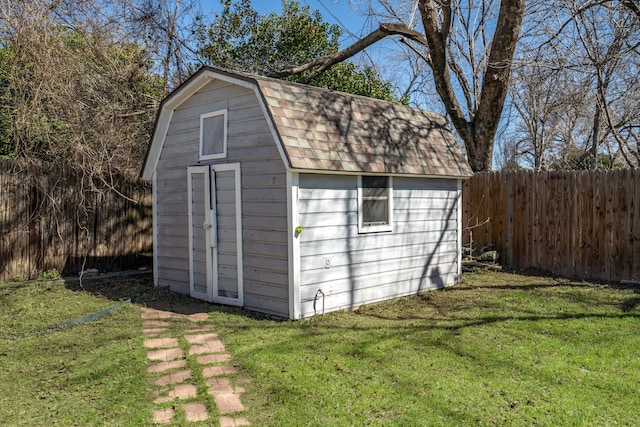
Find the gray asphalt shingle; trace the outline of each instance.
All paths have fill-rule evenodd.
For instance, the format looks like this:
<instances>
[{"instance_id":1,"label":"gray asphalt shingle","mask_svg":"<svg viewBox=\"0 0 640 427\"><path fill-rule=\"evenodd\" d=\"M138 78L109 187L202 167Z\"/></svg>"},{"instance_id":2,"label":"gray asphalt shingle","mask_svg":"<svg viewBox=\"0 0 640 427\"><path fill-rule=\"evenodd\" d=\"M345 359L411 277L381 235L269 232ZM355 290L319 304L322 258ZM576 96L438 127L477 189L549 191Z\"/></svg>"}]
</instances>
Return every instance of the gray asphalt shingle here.
<instances>
[{"instance_id":1,"label":"gray asphalt shingle","mask_svg":"<svg viewBox=\"0 0 640 427\"><path fill-rule=\"evenodd\" d=\"M241 75L254 81L260 90L292 167L299 169L460 177L470 177L472 173L463 153L447 126L445 118L437 114L384 101L241 73Z\"/></svg>"}]
</instances>

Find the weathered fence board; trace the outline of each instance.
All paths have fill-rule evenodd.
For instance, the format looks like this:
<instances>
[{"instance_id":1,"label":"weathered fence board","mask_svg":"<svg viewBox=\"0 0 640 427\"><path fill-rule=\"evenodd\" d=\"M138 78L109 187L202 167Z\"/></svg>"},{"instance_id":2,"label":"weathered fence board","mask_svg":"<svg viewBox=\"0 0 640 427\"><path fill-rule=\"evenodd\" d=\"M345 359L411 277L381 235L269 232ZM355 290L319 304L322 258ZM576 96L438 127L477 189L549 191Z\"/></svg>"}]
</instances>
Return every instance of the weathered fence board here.
<instances>
[{"instance_id":1,"label":"weathered fence board","mask_svg":"<svg viewBox=\"0 0 640 427\"><path fill-rule=\"evenodd\" d=\"M523 171L515 172L491 172L477 174L463 185L463 224L468 228L464 234L466 245L472 237L474 245L491 247L499 252L501 264L515 268L535 268L568 277L613 281L628 280L640 280L640 169L615 170L544 172ZM490 218L490 223L470 230L474 225Z\"/></svg>"},{"instance_id":2,"label":"weathered fence board","mask_svg":"<svg viewBox=\"0 0 640 427\"><path fill-rule=\"evenodd\" d=\"M33 279L44 271L55 269L61 273L75 274L81 269L98 268L101 272L152 264L152 237L151 192L150 186L141 182L119 181L115 187L125 198L113 191L83 188L79 181L71 174L47 165L35 166L14 161L2 160L0 167L0 280Z\"/></svg>"}]
</instances>

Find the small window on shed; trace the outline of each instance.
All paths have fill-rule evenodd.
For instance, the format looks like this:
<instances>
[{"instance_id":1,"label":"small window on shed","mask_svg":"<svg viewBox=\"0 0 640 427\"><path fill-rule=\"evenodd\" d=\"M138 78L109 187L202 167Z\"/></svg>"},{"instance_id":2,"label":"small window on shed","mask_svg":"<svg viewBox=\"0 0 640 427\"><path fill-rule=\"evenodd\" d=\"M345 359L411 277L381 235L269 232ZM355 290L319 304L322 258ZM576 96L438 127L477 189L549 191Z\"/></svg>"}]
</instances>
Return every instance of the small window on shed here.
<instances>
[{"instance_id":1,"label":"small window on shed","mask_svg":"<svg viewBox=\"0 0 640 427\"><path fill-rule=\"evenodd\" d=\"M199 156L200 160L217 159L226 157L227 141L227 110L221 110L201 115L200 118L200 151Z\"/></svg>"},{"instance_id":2,"label":"small window on shed","mask_svg":"<svg viewBox=\"0 0 640 427\"><path fill-rule=\"evenodd\" d=\"M360 176L358 182L358 229L360 233L387 231L392 231L392 216L393 208L392 185L392 178L388 176Z\"/></svg>"}]
</instances>

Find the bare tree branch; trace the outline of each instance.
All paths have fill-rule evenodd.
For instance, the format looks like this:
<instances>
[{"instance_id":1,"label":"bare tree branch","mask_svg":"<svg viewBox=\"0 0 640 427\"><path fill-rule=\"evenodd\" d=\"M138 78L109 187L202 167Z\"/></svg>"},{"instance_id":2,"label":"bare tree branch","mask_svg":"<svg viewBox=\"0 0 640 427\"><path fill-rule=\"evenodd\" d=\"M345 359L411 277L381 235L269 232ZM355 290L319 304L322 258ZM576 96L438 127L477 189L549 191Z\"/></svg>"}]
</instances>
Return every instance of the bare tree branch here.
<instances>
[{"instance_id":1,"label":"bare tree branch","mask_svg":"<svg viewBox=\"0 0 640 427\"><path fill-rule=\"evenodd\" d=\"M622 0L621 3L630 10L639 18L640 18L640 5L637 1L631 0Z\"/></svg>"},{"instance_id":2,"label":"bare tree branch","mask_svg":"<svg viewBox=\"0 0 640 427\"><path fill-rule=\"evenodd\" d=\"M299 80L300 83L307 83L315 77L332 66L349 58L389 35L400 35L420 43L426 45L426 41L422 35L418 32L410 29L404 24L398 24L382 23L378 29L346 48L336 53L324 56L308 63L271 73L268 76L279 78L285 77L301 73L316 68L316 69Z\"/></svg>"}]
</instances>

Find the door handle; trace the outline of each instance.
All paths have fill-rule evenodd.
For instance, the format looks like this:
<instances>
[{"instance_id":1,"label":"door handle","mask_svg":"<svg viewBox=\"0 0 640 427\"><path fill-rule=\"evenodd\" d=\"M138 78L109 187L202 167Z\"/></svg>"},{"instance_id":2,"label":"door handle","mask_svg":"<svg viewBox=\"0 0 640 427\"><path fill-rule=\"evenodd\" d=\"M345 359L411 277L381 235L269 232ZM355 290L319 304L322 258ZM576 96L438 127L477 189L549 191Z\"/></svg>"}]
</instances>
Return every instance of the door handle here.
<instances>
[{"instance_id":1,"label":"door handle","mask_svg":"<svg viewBox=\"0 0 640 427\"><path fill-rule=\"evenodd\" d=\"M209 243L210 247L217 247L217 236L216 215L215 210L211 209L209 212L209 222L203 223L203 227L208 236Z\"/></svg>"}]
</instances>

